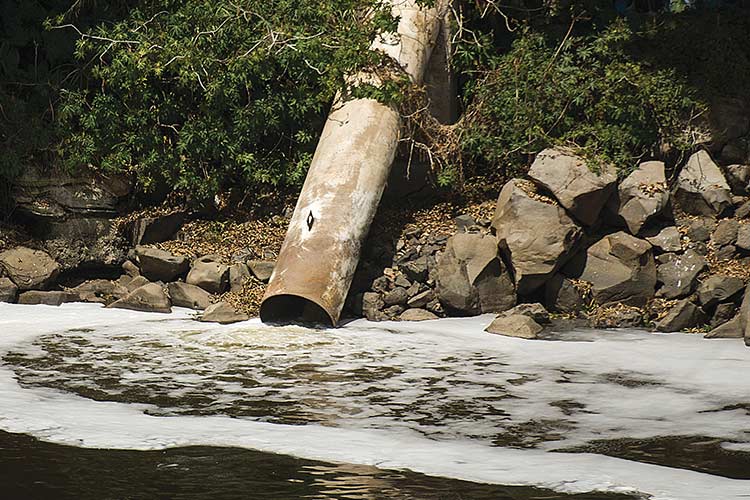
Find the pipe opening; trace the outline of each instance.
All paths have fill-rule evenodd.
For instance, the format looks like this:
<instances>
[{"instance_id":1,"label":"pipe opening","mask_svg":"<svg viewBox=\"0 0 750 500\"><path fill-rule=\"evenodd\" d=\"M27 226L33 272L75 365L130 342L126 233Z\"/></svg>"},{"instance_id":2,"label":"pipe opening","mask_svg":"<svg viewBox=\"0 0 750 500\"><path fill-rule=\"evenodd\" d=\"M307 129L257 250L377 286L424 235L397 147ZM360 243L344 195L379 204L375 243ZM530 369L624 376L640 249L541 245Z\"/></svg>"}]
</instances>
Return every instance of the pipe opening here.
<instances>
[{"instance_id":1,"label":"pipe opening","mask_svg":"<svg viewBox=\"0 0 750 500\"><path fill-rule=\"evenodd\" d=\"M265 323L295 323L324 325L328 327L332 327L336 325L333 319L325 309L313 301L300 296L287 294L283 294L266 298L261 304L260 313L261 321Z\"/></svg>"}]
</instances>

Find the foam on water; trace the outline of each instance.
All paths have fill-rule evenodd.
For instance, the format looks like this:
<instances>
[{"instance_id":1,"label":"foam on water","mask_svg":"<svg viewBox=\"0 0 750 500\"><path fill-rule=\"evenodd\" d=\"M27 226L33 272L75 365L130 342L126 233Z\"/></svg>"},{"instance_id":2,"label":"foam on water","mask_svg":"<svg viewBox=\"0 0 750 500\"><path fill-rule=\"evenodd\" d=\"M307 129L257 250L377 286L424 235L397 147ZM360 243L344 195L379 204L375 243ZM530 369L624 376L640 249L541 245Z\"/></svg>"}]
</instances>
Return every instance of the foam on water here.
<instances>
[{"instance_id":1,"label":"foam on water","mask_svg":"<svg viewBox=\"0 0 750 500\"><path fill-rule=\"evenodd\" d=\"M453 319L413 324L355 322L340 330L324 331L295 327L271 328L254 321L232 326L207 326L190 321L187 310L168 315L152 315L76 303L59 307L0 305L0 430L30 434L48 441L85 447L148 449L193 445L244 447L314 459L400 468L458 479L501 484L543 486L566 492L636 491L661 499L733 499L750 497L750 482L590 454L553 452L594 440L667 436L707 436L726 441L722 447L740 452L750 451L750 377L743 376L750 361L750 351L733 340L706 341L690 335L660 335L638 332L579 332L558 341L528 341L489 335L481 330L492 318Z\"/></svg>"}]
</instances>

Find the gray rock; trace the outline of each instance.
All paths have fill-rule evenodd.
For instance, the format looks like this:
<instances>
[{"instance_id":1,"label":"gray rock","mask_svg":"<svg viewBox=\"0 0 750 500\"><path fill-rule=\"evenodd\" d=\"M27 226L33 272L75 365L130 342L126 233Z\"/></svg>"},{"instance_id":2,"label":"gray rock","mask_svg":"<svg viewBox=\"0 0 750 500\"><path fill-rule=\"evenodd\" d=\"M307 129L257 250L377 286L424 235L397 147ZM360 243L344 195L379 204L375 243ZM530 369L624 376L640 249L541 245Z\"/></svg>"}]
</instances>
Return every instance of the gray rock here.
<instances>
[{"instance_id":1,"label":"gray rock","mask_svg":"<svg viewBox=\"0 0 750 500\"><path fill-rule=\"evenodd\" d=\"M697 326L706 322L707 318L702 309L694 304L688 299L684 299L677 302L668 312L665 317L656 323L656 329L662 332L676 332L685 330Z\"/></svg>"},{"instance_id":2,"label":"gray rock","mask_svg":"<svg viewBox=\"0 0 750 500\"><path fill-rule=\"evenodd\" d=\"M717 226L717 223L715 219L711 217L700 217L691 221L688 226L687 233L688 238L693 242L708 242Z\"/></svg>"},{"instance_id":3,"label":"gray rock","mask_svg":"<svg viewBox=\"0 0 750 500\"><path fill-rule=\"evenodd\" d=\"M47 289L53 284L59 274L59 265L45 252L24 247L17 247L0 253L0 270L4 270L7 276L13 281L20 291L36 289Z\"/></svg>"},{"instance_id":4,"label":"gray rock","mask_svg":"<svg viewBox=\"0 0 750 500\"><path fill-rule=\"evenodd\" d=\"M729 321L734 318L737 314L738 310L738 306L733 303L721 303L716 306L716 309L711 319L710 325L715 328Z\"/></svg>"},{"instance_id":5,"label":"gray rock","mask_svg":"<svg viewBox=\"0 0 750 500\"><path fill-rule=\"evenodd\" d=\"M127 259L121 266L123 270L127 275L131 277L135 277L140 276L140 271L137 265L131 261Z\"/></svg>"},{"instance_id":6,"label":"gray rock","mask_svg":"<svg viewBox=\"0 0 750 500\"><path fill-rule=\"evenodd\" d=\"M166 282L173 281L185 275L189 268L189 259L183 256L177 256L165 251L153 248L142 246L135 247L135 253L139 264L139 268L142 275L151 281L162 281Z\"/></svg>"},{"instance_id":7,"label":"gray rock","mask_svg":"<svg viewBox=\"0 0 750 500\"><path fill-rule=\"evenodd\" d=\"M146 312L171 313L171 303L161 284L155 283L149 283L138 288L123 298L118 300L107 306L109 308L120 308Z\"/></svg>"},{"instance_id":8,"label":"gray rock","mask_svg":"<svg viewBox=\"0 0 750 500\"><path fill-rule=\"evenodd\" d=\"M151 283L146 277L142 276L138 276L131 279L128 283L124 285L128 290L129 293L145 285Z\"/></svg>"},{"instance_id":9,"label":"gray rock","mask_svg":"<svg viewBox=\"0 0 750 500\"><path fill-rule=\"evenodd\" d=\"M648 161L640 164L638 168L622 181L618 189L619 203L618 213L624 220L631 234L637 235L646 224L661 214L668 205L670 196L665 175L664 164L658 161Z\"/></svg>"},{"instance_id":10,"label":"gray rock","mask_svg":"<svg viewBox=\"0 0 750 500\"><path fill-rule=\"evenodd\" d=\"M444 252L437 263L438 279L436 292L443 306L463 314L473 314L504 311L514 306L516 298L512 281L502 261L498 258L496 241L493 237L475 233L458 233L449 239Z\"/></svg>"},{"instance_id":11,"label":"gray rock","mask_svg":"<svg viewBox=\"0 0 750 500\"><path fill-rule=\"evenodd\" d=\"M584 299L571 280L560 274L555 274L545 286L545 302L547 307L554 311L568 313L580 311L585 305Z\"/></svg>"},{"instance_id":12,"label":"gray rock","mask_svg":"<svg viewBox=\"0 0 750 500\"><path fill-rule=\"evenodd\" d=\"M425 307L428 303L435 299L436 297L434 290L428 289L411 297L407 302L407 307L417 309Z\"/></svg>"},{"instance_id":13,"label":"gray rock","mask_svg":"<svg viewBox=\"0 0 750 500\"><path fill-rule=\"evenodd\" d=\"M87 281L71 289L71 291L77 294L82 301L88 302L103 303L107 304L125 297L130 291L127 287L118 282L101 279Z\"/></svg>"},{"instance_id":14,"label":"gray rock","mask_svg":"<svg viewBox=\"0 0 750 500\"><path fill-rule=\"evenodd\" d=\"M428 266L426 257L420 257L416 259L408 261L403 264L399 265L399 270L407 276L411 281L420 282L425 282L428 276Z\"/></svg>"},{"instance_id":15,"label":"gray rock","mask_svg":"<svg viewBox=\"0 0 750 500\"><path fill-rule=\"evenodd\" d=\"M620 303L633 306L642 306L653 297L656 281L656 269L651 246L647 241L636 238L624 232L618 232L605 237L590 247L586 253L586 260L580 279L592 283L591 293L595 302L601 305Z\"/></svg>"},{"instance_id":16,"label":"gray rock","mask_svg":"<svg viewBox=\"0 0 750 500\"><path fill-rule=\"evenodd\" d=\"M709 309L720 303L732 301L740 296L745 287L744 280L734 277L719 275L714 275L703 281L698 288L697 295L699 302L705 309Z\"/></svg>"},{"instance_id":17,"label":"gray rock","mask_svg":"<svg viewBox=\"0 0 750 500\"><path fill-rule=\"evenodd\" d=\"M245 283L251 278L251 274L246 264L240 262L232 264L229 268L229 285L230 291L235 292L241 291Z\"/></svg>"},{"instance_id":18,"label":"gray rock","mask_svg":"<svg viewBox=\"0 0 750 500\"><path fill-rule=\"evenodd\" d=\"M657 280L664 285L657 292L657 296L663 297L669 299L673 299L690 295L696 288L698 276L709 267L705 258L692 250L687 250L683 255L669 254L664 254L664 259L660 259L663 263L658 266L657 271Z\"/></svg>"},{"instance_id":19,"label":"gray rock","mask_svg":"<svg viewBox=\"0 0 750 500\"><path fill-rule=\"evenodd\" d=\"M173 305L177 307L183 307L198 310L205 310L211 305L211 298L210 294L201 288L196 286L181 282L168 283L168 291Z\"/></svg>"},{"instance_id":20,"label":"gray rock","mask_svg":"<svg viewBox=\"0 0 750 500\"><path fill-rule=\"evenodd\" d=\"M412 285L410 281L404 276L403 275L399 275L395 277L394 283L397 287L401 287L408 290ZM408 296L408 291L407 294Z\"/></svg>"},{"instance_id":21,"label":"gray rock","mask_svg":"<svg viewBox=\"0 0 750 500\"><path fill-rule=\"evenodd\" d=\"M403 321L422 321L438 319L438 316L431 312L424 309L414 308L410 308L405 311L400 315L399 319Z\"/></svg>"},{"instance_id":22,"label":"gray rock","mask_svg":"<svg viewBox=\"0 0 750 500\"><path fill-rule=\"evenodd\" d=\"M398 318L406 309L403 305L398 304L394 304L385 308L382 313L386 318L388 320L394 320Z\"/></svg>"},{"instance_id":23,"label":"gray rock","mask_svg":"<svg viewBox=\"0 0 750 500\"><path fill-rule=\"evenodd\" d=\"M207 307L206 309L198 321L224 324L228 324L246 321L250 318L248 315L237 311L233 306L225 302L218 302Z\"/></svg>"},{"instance_id":24,"label":"gray rock","mask_svg":"<svg viewBox=\"0 0 750 500\"><path fill-rule=\"evenodd\" d=\"M739 224L737 220L733 219L723 219L718 224L711 238L712 241L715 247L719 247L727 245L734 245L737 239Z\"/></svg>"},{"instance_id":25,"label":"gray rock","mask_svg":"<svg viewBox=\"0 0 750 500\"><path fill-rule=\"evenodd\" d=\"M516 283L517 290L520 295L527 295L544 285L572 253L582 234L581 230L567 214L564 209L552 200L546 200L534 195L532 183L515 179L508 182L501 191L492 225L495 229L500 250L504 255L506 262L510 263Z\"/></svg>"},{"instance_id":26,"label":"gray rock","mask_svg":"<svg viewBox=\"0 0 750 500\"><path fill-rule=\"evenodd\" d=\"M9 278L5 277L0 277L0 302L15 302L17 296L18 288Z\"/></svg>"},{"instance_id":27,"label":"gray rock","mask_svg":"<svg viewBox=\"0 0 750 500\"><path fill-rule=\"evenodd\" d=\"M747 149L741 140L733 140L724 146L721 151L720 156L721 161L725 164L730 163L736 163L745 161L747 158Z\"/></svg>"},{"instance_id":28,"label":"gray rock","mask_svg":"<svg viewBox=\"0 0 750 500\"><path fill-rule=\"evenodd\" d=\"M750 224L740 224L738 228L738 232L737 236L736 245L737 247L746 251L750 250Z\"/></svg>"},{"instance_id":29,"label":"gray rock","mask_svg":"<svg viewBox=\"0 0 750 500\"><path fill-rule=\"evenodd\" d=\"M730 260L735 258L737 253L737 248L733 245L727 245L720 247L716 250L715 254L716 260L721 261Z\"/></svg>"},{"instance_id":30,"label":"gray rock","mask_svg":"<svg viewBox=\"0 0 750 500\"><path fill-rule=\"evenodd\" d=\"M64 303L80 301L80 297L76 293L67 291L38 291L34 290L21 293L18 297L18 303L28 305L42 305L59 306Z\"/></svg>"},{"instance_id":31,"label":"gray rock","mask_svg":"<svg viewBox=\"0 0 750 500\"><path fill-rule=\"evenodd\" d=\"M649 243L663 252L677 252L682 251L681 236L676 226L669 226L660 230L651 236L646 235L645 238Z\"/></svg>"},{"instance_id":32,"label":"gray rock","mask_svg":"<svg viewBox=\"0 0 750 500\"><path fill-rule=\"evenodd\" d=\"M128 229L130 237L130 241L133 246L158 243L171 240L183 224L185 217L184 213L172 213L174 214L140 218L131 223Z\"/></svg>"},{"instance_id":33,"label":"gray rock","mask_svg":"<svg viewBox=\"0 0 750 500\"><path fill-rule=\"evenodd\" d=\"M388 292L384 295L383 300L386 306L401 305L405 305L409 298L408 293L406 289L402 287L395 287L394 289Z\"/></svg>"},{"instance_id":34,"label":"gray rock","mask_svg":"<svg viewBox=\"0 0 750 500\"><path fill-rule=\"evenodd\" d=\"M726 178L730 186L733 193L738 194L748 194L748 185L750 182L750 165L736 164L726 166Z\"/></svg>"},{"instance_id":35,"label":"gray rock","mask_svg":"<svg viewBox=\"0 0 750 500\"><path fill-rule=\"evenodd\" d=\"M525 315L517 314L516 315L504 316L502 315L497 318L484 330L489 333L525 339L537 339L544 328L534 321L531 317Z\"/></svg>"},{"instance_id":36,"label":"gray rock","mask_svg":"<svg viewBox=\"0 0 750 500\"><path fill-rule=\"evenodd\" d=\"M602 172L596 173L591 170L583 159L570 153L555 149L546 149L538 154L528 173L529 177L553 194L560 204L585 225L592 225L597 221L600 212L616 187L617 178L615 169L608 165Z\"/></svg>"},{"instance_id":37,"label":"gray rock","mask_svg":"<svg viewBox=\"0 0 750 500\"><path fill-rule=\"evenodd\" d=\"M381 315L385 304L380 294L375 292L368 292L363 294L362 309L363 314L369 321L378 321L382 320Z\"/></svg>"},{"instance_id":38,"label":"gray rock","mask_svg":"<svg viewBox=\"0 0 750 500\"><path fill-rule=\"evenodd\" d=\"M750 346L750 294L746 289L738 314L740 323L740 327L744 333L745 341L746 345Z\"/></svg>"},{"instance_id":39,"label":"gray rock","mask_svg":"<svg viewBox=\"0 0 750 500\"><path fill-rule=\"evenodd\" d=\"M476 226L476 222L472 216L467 214L463 214L454 218L454 223L456 224L458 231L466 231L473 226Z\"/></svg>"},{"instance_id":40,"label":"gray rock","mask_svg":"<svg viewBox=\"0 0 750 500\"><path fill-rule=\"evenodd\" d=\"M717 338L743 338L744 333L741 324L739 314L730 320L716 327L704 335L704 338L710 339Z\"/></svg>"},{"instance_id":41,"label":"gray rock","mask_svg":"<svg viewBox=\"0 0 750 500\"><path fill-rule=\"evenodd\" d=\"M186 283L200 287L209 292L218 294L226 291L228 285L229 267L221 263L221 258L217 255L206 255L194 261L185 281Z\"/></svg>"},{"instance_id":42,"label":"gray rock","mask_svg":"<svg viewBox=\"0 0 750 500\"><path fill-rule=\"evenodd\" d=\"M539 324L546 324L550 323L550 317L549 313L542 304L536 303L522 303L505 312L501 313L500 316L506 316L521 315L530 317Z\"/></svg>"},{"instance_id":43,"label":"gray rock","mask_svg":"<svg viewBox=\"0 0 750 500\"><path fill-rule=\"evenodd\" d=\"M730 188L721 170L714 162L706 151L702 150L692 155L679 174L674 195L680 206L687 213L697 215L720 215L731 206L731 193Z\"/></svg>"},{"instance_id":44,"label":"gray rock","mask_svg":"<svg viewBox=\"0 0 750 500\"><path fill-rule=\"evenodd\" d=\"M270 261L252 260L247 263L248 267L253 276L264 283L268 283L270 280L272 275L275 268L275 261Z\"/></svg>"},{"instance_id":45,"label":"gray rock","mask_svg":"<svg viewBox=\"0 0 750 500\"><path fill-rule=\"evenodd\" d=\"M387 293L390 289L390 282L387 276L380 276L372 282L371 289L375 292L383 293Z\"/></svg>"},{"instance_id":46,"label":"gray rock","mask_svg":"<svg viewBox=\"0 0 750 500\"><path fill-rule=\"evenodd\" d=\"M747 219L750 214L750 201L745 201L735 212L735 216L740 219L745 219L746 217Z\"/></svg>"}]
</instances>

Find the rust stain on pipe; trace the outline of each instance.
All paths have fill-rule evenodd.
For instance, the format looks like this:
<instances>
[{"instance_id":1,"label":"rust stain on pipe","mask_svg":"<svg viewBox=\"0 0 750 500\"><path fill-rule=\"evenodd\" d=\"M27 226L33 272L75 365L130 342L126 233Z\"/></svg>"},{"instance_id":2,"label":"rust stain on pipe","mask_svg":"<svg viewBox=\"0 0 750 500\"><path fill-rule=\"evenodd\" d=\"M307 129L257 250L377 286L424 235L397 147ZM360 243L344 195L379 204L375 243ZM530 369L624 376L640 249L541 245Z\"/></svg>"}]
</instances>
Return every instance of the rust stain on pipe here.
<instances>
[{"instance_id":1,"label":"rust stain on pipe","mask_svg":"<svg viewBox=\"0 0 750 500\"><path fill-rule=\"evenodd\" d=\"M358 99L335 104L326 123L291 220L287 234L261 306L260 315L263 321L297 321L322 323L335 326L338 322L360 255L362 245L378 206L395 156L400 134L400 116L394 108L369 99ZM382 50L397 61L414 82L420 83L438 31L440 16L437 8L419 9L413 0L392 0L394 13L400 17L398 38L373 43L372 50Z\"/></svg>"}]
</instances>

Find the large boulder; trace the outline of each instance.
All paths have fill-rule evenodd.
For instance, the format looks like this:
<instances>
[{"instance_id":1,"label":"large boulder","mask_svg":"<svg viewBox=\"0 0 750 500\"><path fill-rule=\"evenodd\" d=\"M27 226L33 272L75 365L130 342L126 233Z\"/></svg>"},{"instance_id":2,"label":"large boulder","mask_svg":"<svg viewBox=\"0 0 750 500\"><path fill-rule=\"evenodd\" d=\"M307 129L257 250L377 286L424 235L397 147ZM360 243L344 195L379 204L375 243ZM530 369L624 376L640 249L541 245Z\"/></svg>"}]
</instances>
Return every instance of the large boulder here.
<instances>
[{"instance_id":1,"label":"large boulder","mask_svg":"<svg viewBox=\"0 0 750 500\"><path fill-rule=\"evenodd\" d=\"M656 329L662 332L676 332L681 331L698 326L706 322L708 318L701 308L694 304L688 299L684 299L677 302L667 313L661 320L656 323Z\"/></svg>"},{"instance_id":2,"label":"large boulder","mask_svg":"<svg viewBox=\"0 0 750 500\"><path fill-rule=\"evenodd\" d=\"M678 252L682 250L681 235L676 226L669 226L663 228L654 230L645 235L645 239L656 248L664 252Z\"/></svg>"},{"instance_id":3,"label":"large boulder","mask_svg":"<svg viewBox=\"0 0 750 500\"><path fill-rule=\"evenodd\" d=\"M741 323L740 314L728 321L718 326L705 334L703 338L743 338L744 334Z\"/></svg>"},{"instance_id":4,"label":"large boulder","mask_svg":"<svg viewBox=\"0 0 750 500\"><path fill-rule=\"evenodd\" d=\"M646 224L661 214L669 203L669 192L665 174L664 163L657 161L648 161L640 164L638 168L622 181L618 189L619 204L618 213L624 220L631 234L637 235Z\"/></svg>"},{"instance_id":5,"label":"large boulder","mask_svg":"<svg viewBox=\"0 0 750 500\"><path fill-rule=\"evenodd\" d=\"M219 302L209 306L200 318L200 321L224 324L229 324L239 322L246 321L250 318L247 314L239 312L231 305L225 302Z\"/></svg>"},{"instance_id":6,"label":"large boulder","mask_svg":"<svg viewBox=\"0 0 750 500\"><path fill-rule=\"evenodd\" d=\"M168 291L173 305L177 307L182 307L200 310L204 310L210 306L211 302L211 298L210 294L201 288L196 286L181 282L168 283Z\"/></svg>"},{"instance_id":7,"label":"large boulder","mask_svg":"<svg viewBox=\"0 0 750 500\"><path fill-rule=\"evenodd\" d=\"M437 295L444 307L462 314L474 314L504 311L514 306L516 299L513 283L505 266L499 257L496 240L491 236L474 233L458 233L448 240L445 250L437 261Z\"/></svg>"},{"instance_id":8,"label":"large boulder","mask_svg":"<svg viewBox=\"0 0 750 500\"><path fill-rule=\"evenodd\" d=\"M184 275L189 270L189 261L187 257L175 255L165 251L149 247L139 246L135 248L135 253L137 257L141 274L150 281L162 281L166 282L173 281Z\"/></svg>"},{"instance_id":9,"label":"large boulder","mask_svg":"<svg viewBox=\"0 0 750 500\"><path fill-rule=\"evenodd\" d=\"M588 249L585 256L585 263L579 279L591 283L591 294L595 302L601 305L620 303L633 306L642 306L653 297L656 283L656 269L651 246L647 241L636 238L624 232L617 232L603 238Z\"/></svg>"},{"instance_id":10,"label":"large boulder","mask_svg":"<svg viewBox=\"0 0 750 500\"><path fill-rule=\"evenodd\" d=\"M18 288L10 279L6 277L2 277L0 280L0 302L14 302L17 296Z\"/></svg>"},{"instance_id":11,"label":"large boulder","mask_svg":"<svg viewBox=\"0 0 750 500\"><path fill-rule=\"evenodd\" d=\"M538 154L528 173L529 177L553 194L563 207L567 209L576 219L585 225L592 225L597 221L600 212L615 189L617 180L616 172L612 166L604 166L599 173L592 171L583 159L571 153L555 149L546 149Z\"/></svg>"},{"instance_id":12,"label":"large boulder","mask_svg":"<svg viewBox=\"0 0 750 500\"><path fill-rule=\"evenodd\" d=\"M228 287L229 267L221 262L221 258L217 255L207 255L195 260L186 278L186 282L199 287L211 293L223 293Z\"/></svg>"},{"instance_id":13,"label":"large boulder","mask_svg":"<svg viewBox=\"0 0 750 500\"><path fill-rule=\"evenodd\" d=\"M162 285L158 283L149 283L137 289L130 293L125 297L114 302L106 307L113 308L120 308L146 312L171 313L171 303Z\"/></svg>"},{"instance_id":14,"label":"large boulder","mask_svg":"<svg viewBox=\"0 0 750 500\"><path fill-rule=\"evenodd\" d=\"M657 281L663 285L657 292L657 296L669 299L673 299L683 297L691 294L695 289L697 284L698 276L709 267L705 258L690 248L684 254L680 255L671 253L665 254L659 257L660 264L657 269Z\"/></svg>"},{"instance_id":15,"label":"large boulder","mask_svg":"<svg viewBox=\"0 0 750 500\"><path fill-rule=\"evenodd\" d=\"M21 291L28 290L49 288L53 284L59 273L59 264L45 252L24 247L17 247L0 253L0 270L4 270L7 275Z\"/></svg>"},{"instance_id":16,"label":"large boulder","mask_svg":"<svg viewBox=\"0 0 750 500\"><path fill-rule=\"evenodd\" d=\"M535 192L535 187L531 182L515 179L508 182L501 191L492 224L495 229L500 250L511 265L518 293L522 295L528 294L539 288L559 269L575 248L582 234L581 230L558 203Z\"/></svg>"},{"instance_id":17,"label":"large boulder","mask_svg":"<svg viewBox=\"0 0 750 500\"><path fill-rule=\"evenodd\" d=\"M87 281L70 290L79 295L82 301L88 302L109 303L127 296L130 291L127 286L119 282L101 279Z\"/></svg>"},{"instance_id":18,"label":"large boulder","mask_svg":"<svg viewBox=\"0 0 750 500\"><path fill-rule=\"evenodd\" d=\"M534 319L526 315L517 314L511 315L502 315L497 318L484 330L489 333L525 339L536 339L543 330L543 327L537 323Z\"/></svg>"},{"instance_id":19,"label":"large boulder","mask_svg":"<svg viewBox=\"0 0 750 500\"><path fill-rule=\"evenodd\" d=\"M731 195L731 190L721 170L705 150L701 150L691 156L686 164L682 169L678 177L674 195L681 208L687 213L697 215L719 215L732 206Z\"/></svg>"}]
</instances>

